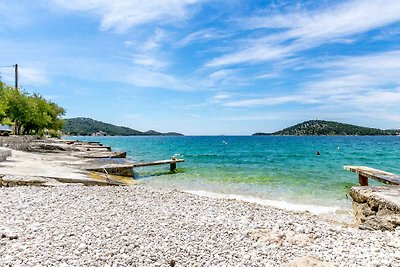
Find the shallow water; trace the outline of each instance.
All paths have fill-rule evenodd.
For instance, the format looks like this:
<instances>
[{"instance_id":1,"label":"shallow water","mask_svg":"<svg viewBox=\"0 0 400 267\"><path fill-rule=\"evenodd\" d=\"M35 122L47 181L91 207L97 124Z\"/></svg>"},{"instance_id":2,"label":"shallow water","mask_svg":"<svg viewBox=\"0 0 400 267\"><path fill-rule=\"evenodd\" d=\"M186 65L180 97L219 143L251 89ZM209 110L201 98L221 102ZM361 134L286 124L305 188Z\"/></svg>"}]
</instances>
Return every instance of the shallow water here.
<instances>
[{"instance_id":1,"label":"shallow water","mask_svg":"<svg viewBox=\"0 0 400 267\"><path fill-rule=\"evenodd\" d=\"M270 204L296 210L309 210L315 212L347 211L351 209L351 200L348 194L350 187L357 184L357 175L343 170L343 165L364 165L400 174L399 164L400 136L374 136L360 137L348 136L322 137L262 136L180 136L176 137L70 137L67 139L95 140L111 146L115 149L127 151L129 158L135 161L149 161L165 159L175 156L186 159L185 163L178 164L178 173L168 175L168 166L137 168L139 179L152 186L173 187L198 193L223 194ZM316 151L320 151L320 155L316 156Z\"/></svg>"}]
</instances>

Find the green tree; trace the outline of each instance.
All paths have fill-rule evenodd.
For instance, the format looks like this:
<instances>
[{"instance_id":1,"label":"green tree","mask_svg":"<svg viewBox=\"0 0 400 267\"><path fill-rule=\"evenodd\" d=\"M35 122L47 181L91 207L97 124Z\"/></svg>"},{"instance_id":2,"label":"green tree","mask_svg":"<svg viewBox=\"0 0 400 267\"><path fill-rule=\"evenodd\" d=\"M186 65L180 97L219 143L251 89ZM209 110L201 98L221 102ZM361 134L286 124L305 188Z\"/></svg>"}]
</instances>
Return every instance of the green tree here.
<instances>
[{"instance_id":1,"label":"green tree","mask_svg":"<svg viewBox=\"0 0 400 267\"><path fill-rule=\"evenodd\" d=\"M0 122L5 124L14 125L15 134L43 134L49 131L57 131L62 129L63 125L63 121L60 117L65 114L65 110L54 102L48 101L38 94L31 95L25 92L20 92L0 82Z\"/></svg>"}]
</instances>

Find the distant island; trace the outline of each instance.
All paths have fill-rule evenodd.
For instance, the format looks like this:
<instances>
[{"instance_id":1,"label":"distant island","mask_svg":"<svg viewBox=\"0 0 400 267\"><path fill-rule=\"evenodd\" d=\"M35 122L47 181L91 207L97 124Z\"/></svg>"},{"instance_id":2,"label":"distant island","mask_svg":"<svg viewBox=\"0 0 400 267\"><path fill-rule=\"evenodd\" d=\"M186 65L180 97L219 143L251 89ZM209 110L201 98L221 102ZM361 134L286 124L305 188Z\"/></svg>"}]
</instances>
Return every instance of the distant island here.
<instances>
[{"instance_id":1,"label":"distant island","mask_svg":"<svg viewBox=\"0 0 400 267\"><path fill-rule=\"evenodd\" d=\"M147 131L143 132L133 129L127 127L119 126L95 120L90 118L79 117L75 118L64 119L64 124L63 133L66 135L89 136L146 136L180 136L183 134L173 132L163 133L152 130Z\"/></svg>"},{"instance_id":2,"label":"distant island","mask_svg":"<svg viewBox=\"0 0 400 267\"><path fill-rule=\"evenodd\" d=\"M284 129L276 132L270 133L257 133L253 134L254 136L263 135L267 135L280 136L284 135L289 136L322 136L345 135L357 136L376 135L400 135L400 130L384 130L375 128L371 128L359 126L332 121L316 120L309 120Z\"/></svg>"}]
</instances>

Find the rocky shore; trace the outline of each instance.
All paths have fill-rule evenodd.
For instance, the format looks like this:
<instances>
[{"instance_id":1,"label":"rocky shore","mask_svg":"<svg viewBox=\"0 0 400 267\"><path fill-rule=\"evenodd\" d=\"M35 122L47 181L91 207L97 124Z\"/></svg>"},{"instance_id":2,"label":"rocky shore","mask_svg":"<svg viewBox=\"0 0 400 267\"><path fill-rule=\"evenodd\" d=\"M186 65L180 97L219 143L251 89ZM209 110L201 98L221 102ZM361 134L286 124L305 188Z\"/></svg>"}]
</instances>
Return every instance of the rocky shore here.
<instances>
[{"instance_id":1,"label":"rocky shore","mask_svg":"<svg viewBox=\"0 0 400 267\"><path fill-rule=\"evenodd\" d=\"M139 186L117 187L102 187L67 186L63 187L0 187L0 250L0 266L400 266L400 231L367 231L325 221L316 216L305 213L295 213L264 206L238 201L215 199L192 195L174 190L163 190Z\"/></svg>"},{"instance_id":2,"label":"rocky shore","mask_svg":"<svg viewBox=\"0 0 400 267\"><path fill-rule=\"evenodd\" d=\"M297 213L237 200L219 199L193 195L173 189L158 189L122 180L117 185L133 184L129 186L117 186L109 181L109 174L106 182L110 187L84 185L104 185L98 179L90 176L86 168L94 162L78 156L93 149L102 153L108 147L76 146L16 137L0 139L0 144L5 147L35 152L12 151L12 156L0 163L0 266L287 266L400 266L400 229L396 228L392 231L362 230L353 225L347 225L306 213Z\"/></svg>"}]
</instances>

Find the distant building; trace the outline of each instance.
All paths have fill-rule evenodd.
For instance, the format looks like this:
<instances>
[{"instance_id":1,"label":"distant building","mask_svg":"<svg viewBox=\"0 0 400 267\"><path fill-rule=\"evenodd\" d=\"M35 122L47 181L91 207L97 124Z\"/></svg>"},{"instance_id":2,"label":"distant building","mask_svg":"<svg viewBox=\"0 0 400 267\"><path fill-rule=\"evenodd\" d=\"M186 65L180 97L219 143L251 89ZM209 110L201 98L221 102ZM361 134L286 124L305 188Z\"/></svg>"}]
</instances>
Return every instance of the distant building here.
<instances>
[{"instance_id":1,"label":"distant building","mask_svg":"<svg viewBox=\"0 0 400 267\"><path fill-rule=\"evenodd\" d=\"M93 136L107 136L107 133L103 131L99 131L95 133L90 134Z\"/></svg>"},{"instance_id":2,"label":"distant building","mask_svg":"<svg viewBox=\"0 0 400 267\"><path fill-rule=\"evenodd\" d=\"M11 126L5 125L1 125L0 123L0 136L9 136L11 134L12 130Z\"/></svg>"}]
</instances>

